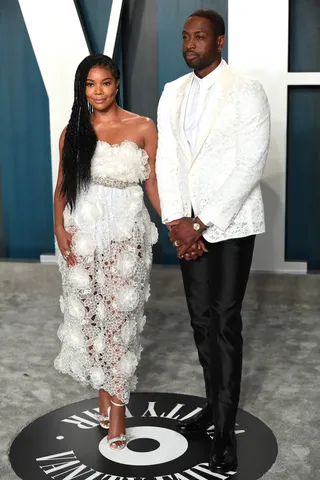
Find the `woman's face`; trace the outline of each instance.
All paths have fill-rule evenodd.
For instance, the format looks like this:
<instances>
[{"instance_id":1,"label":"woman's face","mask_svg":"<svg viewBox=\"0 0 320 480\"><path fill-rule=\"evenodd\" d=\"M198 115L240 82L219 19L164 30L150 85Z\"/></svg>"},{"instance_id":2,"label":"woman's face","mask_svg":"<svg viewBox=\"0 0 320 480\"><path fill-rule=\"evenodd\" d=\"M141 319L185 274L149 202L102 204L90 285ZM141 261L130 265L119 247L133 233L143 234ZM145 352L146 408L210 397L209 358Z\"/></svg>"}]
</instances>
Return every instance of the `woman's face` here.
<instances>
[{"instance_id":1,"label":"woman's face","mask_svg":"<svg viewBox=\"0 0 320 480\"><path fill-rule=\"evenodd\" d=\"M90 103L95 110L103 111L109 109L110 107L115 101L119 83L119 80L115 81L115 80L110 71L110 70L105 67L96 66L92 67L88 74L86 82L86 96L88 103Z\"/></svg>"}]
</instances>

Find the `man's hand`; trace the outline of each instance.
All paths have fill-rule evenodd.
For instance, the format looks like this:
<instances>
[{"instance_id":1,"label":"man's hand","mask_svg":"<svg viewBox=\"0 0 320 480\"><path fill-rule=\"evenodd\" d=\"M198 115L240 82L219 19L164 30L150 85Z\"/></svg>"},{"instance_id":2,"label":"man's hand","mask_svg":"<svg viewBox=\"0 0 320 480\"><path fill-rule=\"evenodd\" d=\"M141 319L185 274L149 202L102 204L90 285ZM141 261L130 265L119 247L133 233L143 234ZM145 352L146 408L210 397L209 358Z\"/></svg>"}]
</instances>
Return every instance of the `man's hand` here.
<instances>
[{"instance_id":1,"label":"man's hand","mask_svg":"<svg viewBox=\"0 0 320 480\"><path fill-rule=\"evenodd\" d=\"M169 237L171 241L176 248L180 248L179 254L183 256L191 246L197 242L200 238L202 234L198 232L193 229L193 224L192 219L188 217L185 217L166 224L170 227L169 232Z\"/></svg>"}]
</instances>

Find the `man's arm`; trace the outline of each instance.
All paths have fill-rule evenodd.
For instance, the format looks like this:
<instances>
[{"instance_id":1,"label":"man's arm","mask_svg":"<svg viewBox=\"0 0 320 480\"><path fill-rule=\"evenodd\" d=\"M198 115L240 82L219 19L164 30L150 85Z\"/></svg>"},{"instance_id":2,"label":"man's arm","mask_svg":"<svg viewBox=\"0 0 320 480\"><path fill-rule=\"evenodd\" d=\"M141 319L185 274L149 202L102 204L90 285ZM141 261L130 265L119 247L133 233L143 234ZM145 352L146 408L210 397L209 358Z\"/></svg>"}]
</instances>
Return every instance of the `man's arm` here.
<instances>
[{"instance_id":1,"label":"man's arm","mask_svg":"<svg viewBox=\"0 0 320 480\"><path fill-rule=\"evenodd\" d=\"M170 115L170 109L173 99L168 86L166 86L160 99L158 109L158 148L156 158L156 173L161 206L162 218L163 224L183 217L183 208L179 185L178 174L177 142L172 130Z\"/></svg>"},{"instance_id":2,"label":"man's arm","mask_svg":"<svg viewBox=\"0 0 320 480\"><path fill-rule=\"evenodd\" d=\"M262 86L256 81L251 81L246 83L245 87L239 97L237 109L239 132L238 130L236 141L236 165L233 170L224 183L215 194L213 200L197 215L206 226L216 225L219 229L225 231L239 211L246 199L259 182L263 173L268 152L270 133L270 115L268 101Z\"/></svg>"}]
</instances>

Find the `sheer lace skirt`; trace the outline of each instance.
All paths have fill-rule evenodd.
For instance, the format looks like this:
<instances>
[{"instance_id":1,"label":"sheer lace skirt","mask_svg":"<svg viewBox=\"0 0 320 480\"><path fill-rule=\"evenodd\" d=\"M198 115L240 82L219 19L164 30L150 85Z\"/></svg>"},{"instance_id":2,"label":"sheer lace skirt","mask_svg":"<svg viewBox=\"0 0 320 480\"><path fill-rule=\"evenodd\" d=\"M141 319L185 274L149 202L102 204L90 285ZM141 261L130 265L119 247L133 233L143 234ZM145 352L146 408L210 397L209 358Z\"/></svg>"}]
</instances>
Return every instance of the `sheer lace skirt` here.
<instances>
[{"instance_id":1,"label":"sheer lace skirt","mask_svg":"<svg viewBox=\"0 0 320 480\"><path fill-rule=\"evenodd\" d=\"M96 389L103 389L112 395L117 395L122 402L127 403L131 392L135 389L137 380L135 373L141 354L140 335L145 324L144 305L150 294L149 277L152 260L152 245L157 239L157 232L143 203L142 191L141 187L132 187L122 190L94 185L81 196L74 212L65 211L65 228L73 234L73 244L72 249L77 259L77 265L70 268L59 254L59 266L62 277L63 294L60 299L61 309L64 315L64 321L59 327L58 336L62 343L61 351L55 361L55 366L59 371L69 374L77 380Z\"/></svg>"}]
</instances>

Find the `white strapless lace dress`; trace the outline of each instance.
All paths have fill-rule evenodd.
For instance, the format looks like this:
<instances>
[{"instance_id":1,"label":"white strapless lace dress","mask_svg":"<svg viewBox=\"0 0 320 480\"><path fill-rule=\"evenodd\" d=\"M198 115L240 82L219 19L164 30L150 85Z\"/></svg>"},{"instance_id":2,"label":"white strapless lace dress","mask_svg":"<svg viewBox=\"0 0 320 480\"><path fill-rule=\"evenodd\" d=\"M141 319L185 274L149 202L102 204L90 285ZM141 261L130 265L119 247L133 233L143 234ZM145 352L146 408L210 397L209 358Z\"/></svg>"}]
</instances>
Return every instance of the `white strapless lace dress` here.
<instances>
[{"instance_id":1,"label":"white strapless lace dress","mask_svg":"<svg viewBox=\"0 0 320 480\"><path fill-rule=\"evenodd\" d=\"M64 226L73 236L72 249L77 259L77 266L69 267L59 253L59 267L62 277L63 295L60 300L64 321L59 327L58 336L62 343L62 349L55 361L55 366L59 371L69 374L77 380L96 389L103 389L113 395L117 395L122 402L127 403L131 392L135 389L137 381L135 374L142 350L139 338L145 323L144 306L150 295L149 276L152 260L152 244L156 243L158 236L157 229L151 221L143 200L143 191L140 183L148 178L150 170L147 153L133 142L125 141L118 145L110 145L105 142L98 141L92 161L90 187L79 195L75 209L71 214L67 207L64 213Z\"/></svg>"}]
</instances>

